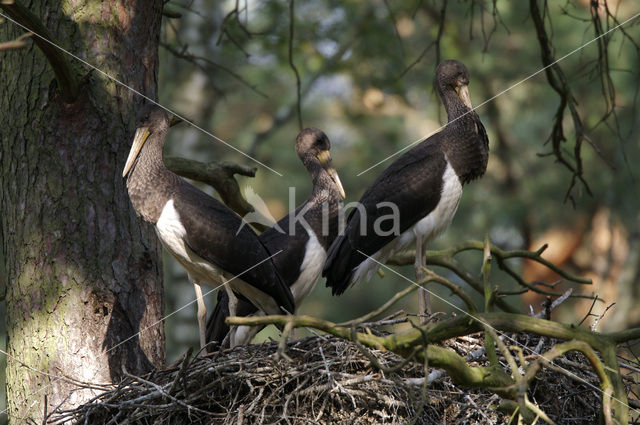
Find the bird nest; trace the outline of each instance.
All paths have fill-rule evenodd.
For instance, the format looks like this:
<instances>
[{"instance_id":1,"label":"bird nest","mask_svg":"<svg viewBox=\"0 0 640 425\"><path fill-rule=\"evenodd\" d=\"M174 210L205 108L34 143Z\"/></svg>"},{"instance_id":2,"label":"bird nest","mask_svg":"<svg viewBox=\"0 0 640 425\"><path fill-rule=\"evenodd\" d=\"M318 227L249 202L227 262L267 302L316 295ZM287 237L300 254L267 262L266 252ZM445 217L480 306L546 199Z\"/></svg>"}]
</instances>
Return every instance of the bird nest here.
<instances>
[{"instance_id":1,"label":"bird nest","mask_svg":"<svg viewBox=\"0 0 640 425\"><path fill-rule=\"evenodd\" d=\"M103 393L88 403L73 410L58 412L52 423L107 424L170 424L199 423L304 424L310 423L389 424L409 423L426 424L507 424L513 411L495 393L482 389L459 388L442 370L425 368L422 364L407 361L390 352L364 349L348 341L329 336L315 336L294 341L286 346L286 359L276 355L278 344L273 342L239 347L192 358L188 355L172 366L143 377L130 376L117 387ZM528 398L558 424L594 424L601 408L601 397L597 379L582 354L569 354L559 366L582 378L581 382L553 369L544 369L529 387ZM487 365L481 333L447 341L445 345L466 357L470 365ZM538 337L520 335L520 341L533 349L538 343Z\"/></svg>"}]
</instances>

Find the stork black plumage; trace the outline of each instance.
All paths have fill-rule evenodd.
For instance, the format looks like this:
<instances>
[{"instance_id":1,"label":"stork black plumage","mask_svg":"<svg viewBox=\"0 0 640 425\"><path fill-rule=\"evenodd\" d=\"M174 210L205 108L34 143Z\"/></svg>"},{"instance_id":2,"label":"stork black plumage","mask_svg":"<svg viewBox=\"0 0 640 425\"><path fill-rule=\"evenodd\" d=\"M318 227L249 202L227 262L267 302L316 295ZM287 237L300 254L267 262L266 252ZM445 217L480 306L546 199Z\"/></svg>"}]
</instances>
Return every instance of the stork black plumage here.
<instances>
[{"instance_id":1,"label":"stork black plumage","mask_svg":"<svg viewBox=\"0 0 640 425\"><path fill-rule=\"evenodd\" d=\"M197 293L201 346L205 344L206 310L202 297L201 282L217 288L224 284L225 288L241 294L267 313L274 314L285 312L293 313L295 306L290 290L284 283L275 268L269 253L249 226L242 226L242 220L223 204L190 184L166 168L162 156L163 145L169 126L169 118L163 109L154 105L146 105L139 113L136 134L122 175L127 178L127 186L130 199L138 215L146 221L155 225L156 232L163 245L187 271ZM233 304L230 309L235 310Z\"/></svg>"},{"instance_id":2,"label":"stork black plumage","mask_svg":"<svg viewBox=\"0 0 640 425\"><path fill-rule=\"evenodd\" d=\"M263 232L259 237L271 254L283 251L272 259L284 282L290 287L296 306L300 305L304 298L311 292L320 276L326 257L326 252L338 233L338 220L341 203L345 196L343 188L337 173L331 164L330 149L330 141L322 131L314 128L307 128L300 132L296 139L296 152L311 176L313 184L312 194L306 201L272 227ZM224 321L229 314L227 309L226 294L221 291L218 295L218 303L207 324L207 342L215 341L222 344L230 329ZM242 326L234 330L230 338L231 345L248 344L259 328ZM249 316L259 312L251 303L239 300L237 312L238 316Z\"/></svg>"},{"instance_id":3,"label":"stork black plumage","mask_svg":"<svg viewBox=\"0 0 640 425\"><path fill-rule=\"evenodd\" d=\"M338 237L330 247L323 273L334 295L341 294L354 282L368 280L376 270L397 252L416 247L415 266L416 278L421 279L423 275L425 245L448 227L456 211L462 192L462 186L484 174L488 159L488 137L478 115L473 111L468 90L469 76L466 68L460 61L448 60L438 65L435 75L435 86L442 100L448 116L448 123L442 130L423 141L400 157L379 175L360 198L361 209L354 209L348 218L344 234ZM379 222L376 232L376 221L393 213L392 207L378 208L383 201L396 206L399 214L399 227L393 230L394 221ZM428 296L425 290L421 295L420 309L422 313L430 311Z\"/></svg>"}]
</instances>

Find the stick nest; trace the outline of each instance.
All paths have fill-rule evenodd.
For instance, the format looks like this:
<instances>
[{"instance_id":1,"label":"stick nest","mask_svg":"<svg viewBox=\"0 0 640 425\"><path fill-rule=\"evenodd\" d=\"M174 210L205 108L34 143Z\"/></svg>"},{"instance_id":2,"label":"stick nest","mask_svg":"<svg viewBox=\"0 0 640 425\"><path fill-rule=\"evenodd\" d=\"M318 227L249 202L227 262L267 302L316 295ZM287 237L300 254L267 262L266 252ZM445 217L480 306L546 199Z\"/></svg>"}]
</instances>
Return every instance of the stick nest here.
<instances>
[{"instance_id":1,"label":"stick nest","mask_svg":"<svg viewBox=\"0 0 640 425\"><path fill-rule=\"evenodd\" d=\"M458 387L440 370L428 368L425 386L425 365L409 362L393 372L379 370L352 342L328 336L302 338L289 344L286 353L291 360L275 360L277 342L251 345L191 358L187 355L174 365L143 377L130 376L118 386L101 394L88 403L73 410L57 412L50 423L105 424L275 424L337 423L342 424L507 424L512 412L505 412L497 395L485 389L467 389ZM529 389L529 398L558 424L594 424L601 410L601 395L598 390L598 381L582 354L565 356L560 366L586 381L580 382L552 369L543 369ZM445 345L466 357L470 364L488 364L483 352L481 334L449 340ZM401 365L404 360L393 353L373 350L371 354L385 367ZM519 341L533 349L538 342L538 337L531 336Z\"/></svg>"}]
</instances>

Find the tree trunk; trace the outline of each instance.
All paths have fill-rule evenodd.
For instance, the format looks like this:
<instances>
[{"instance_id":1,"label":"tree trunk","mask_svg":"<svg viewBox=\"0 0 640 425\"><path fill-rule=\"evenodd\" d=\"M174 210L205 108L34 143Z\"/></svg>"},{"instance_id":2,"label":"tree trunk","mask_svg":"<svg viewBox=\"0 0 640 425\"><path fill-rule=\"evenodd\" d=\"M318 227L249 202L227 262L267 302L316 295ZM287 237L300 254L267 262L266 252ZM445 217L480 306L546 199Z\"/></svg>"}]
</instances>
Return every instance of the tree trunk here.
<instances>
[{"instance_id":1,"label":"tree trunk","mask_svg":"<svg viewBox=\"0 0 640 425\"><path fill-rule=\"evenodd\" d=\"M135 107L143 102L141 97L116 84L72 58L66 57L81 82L78 97L70 104L64 100L49 62L34 43L29 48L0 53L0 179L0 282L6 290L8 342L7 391L10 422L17 423L28 417L41 424L45 413L59 407L68 408L86 401L95 391L79 388L67 378L107 384L121 379L123 372L140 373L164 364L164 344L160 248L152 229L137 219L129 201L121 174L132 137ZM28 8L41 20L62 47L151 98L155 98L157 86L157 50L160 28L162 1L92 2L85 0L54 2L33 0ZM0 27L0 40L13 40L25 31L7 20Z\"/></svg>"}]
</instances>

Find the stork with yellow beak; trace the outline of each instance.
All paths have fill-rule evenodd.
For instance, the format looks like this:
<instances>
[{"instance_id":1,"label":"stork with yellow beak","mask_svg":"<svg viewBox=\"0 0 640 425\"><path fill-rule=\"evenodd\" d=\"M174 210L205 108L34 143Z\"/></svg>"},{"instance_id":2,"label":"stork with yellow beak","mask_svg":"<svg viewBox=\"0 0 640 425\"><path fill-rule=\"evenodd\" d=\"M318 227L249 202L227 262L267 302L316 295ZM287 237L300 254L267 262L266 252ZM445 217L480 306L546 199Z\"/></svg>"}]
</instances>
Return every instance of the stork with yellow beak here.
<instances>
[{"instance_id":1,"label":"stork with yellow beak","mask_svg":"<svg viewBox=\"0 0 640 425\"><path fill-rule=\"evenodd\" d=\"M206 309L202 296L201 283L216 288L223 286L230 295L229 308L234 316L237 302L234 292L242 295L261 310L269 314L294 313L295 305L290 289L284 282L274 266L273 260L279 253L270 253L249 226L243 226L242 219L222 203L193 186L166 168L162 157L163 146L169 126L169 117L163 109L154 105L147 105L139 112L137 128L131 149L123 171L123 177L127 177L127 186L130 199L137 214L145 221L154 225L157 234L163 245L186 270L194 285L197 297L201 347L205 345Z\"/></svg>"}]
</instances>

